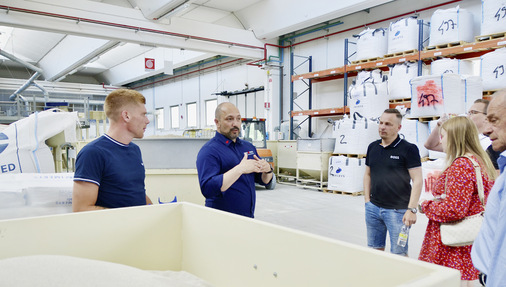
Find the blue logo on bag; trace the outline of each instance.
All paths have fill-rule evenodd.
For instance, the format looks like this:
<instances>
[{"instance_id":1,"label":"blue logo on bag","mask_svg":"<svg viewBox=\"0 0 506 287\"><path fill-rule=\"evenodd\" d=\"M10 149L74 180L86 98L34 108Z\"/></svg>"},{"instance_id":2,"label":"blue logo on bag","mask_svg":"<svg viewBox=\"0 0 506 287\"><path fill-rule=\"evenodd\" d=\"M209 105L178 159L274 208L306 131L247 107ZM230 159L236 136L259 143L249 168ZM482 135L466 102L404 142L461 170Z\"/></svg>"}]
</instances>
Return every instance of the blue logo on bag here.
<instances>
[{"instance_id":1,"label":"blue logo on bag","mask_svg":"<svg viewBox=\"0 0 506 287\"><path fill-rule=\"evenodd\" d=\"M8 144L7 139L8 141L8 137L3 133L0 133L0 153L1 153L7 148Z\"/></svg>"},{"instance_id":2,"label":"blue logo on bag","mask_svg":"<svg viewBox=\"0 0 506 287\"><path fill-rule=\"evenodd\" d=\"M342 169L338 167L336 170L336 174L340 173L342 170Z\"/></svg>"},{"instance_id":3,"label":"blue logo on bag","mask_svg":"<svg viewBox=\"0 0 506 287\"><path fill-rule=\"evenodd\" d=\"M397 36L402 32L399 31L398 30L395 34L395 36Z\"/></svg>"}]
</instances>

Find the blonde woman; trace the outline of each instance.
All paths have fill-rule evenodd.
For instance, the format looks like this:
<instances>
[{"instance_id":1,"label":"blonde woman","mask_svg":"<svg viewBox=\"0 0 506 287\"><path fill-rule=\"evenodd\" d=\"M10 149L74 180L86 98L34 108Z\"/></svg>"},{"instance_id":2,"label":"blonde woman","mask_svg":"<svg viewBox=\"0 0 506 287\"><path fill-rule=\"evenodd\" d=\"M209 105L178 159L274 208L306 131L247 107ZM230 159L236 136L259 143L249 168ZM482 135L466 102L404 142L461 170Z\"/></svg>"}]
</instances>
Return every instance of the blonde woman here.
<instances>
[{"instance_id":1,"label":"blonde woman","mask_svg":"<svg viewBox=\"0 0 506 287\"><path fill-rule=\"evenodd\" d=\"M485 197L485 201L493 185L496 174L492 162L480 144L476 126L469 118L460 116L449 119L441 127L441 141L446 157L447 166L438 179L433 192L436 199L425 201L420 205L429 220L419 257L419 260L425 261L459 270L461 274L462 286L472 286L471 281L478 279L479 271L475 269L471 260L471 245L458 247L444 246L441 240L440 227L440 222L450 222L462 219L467 216L474 215L484 210L478 194L476 173L471 160L463 156L469 156L480 164Z\"/></svg>"}]
</instances>

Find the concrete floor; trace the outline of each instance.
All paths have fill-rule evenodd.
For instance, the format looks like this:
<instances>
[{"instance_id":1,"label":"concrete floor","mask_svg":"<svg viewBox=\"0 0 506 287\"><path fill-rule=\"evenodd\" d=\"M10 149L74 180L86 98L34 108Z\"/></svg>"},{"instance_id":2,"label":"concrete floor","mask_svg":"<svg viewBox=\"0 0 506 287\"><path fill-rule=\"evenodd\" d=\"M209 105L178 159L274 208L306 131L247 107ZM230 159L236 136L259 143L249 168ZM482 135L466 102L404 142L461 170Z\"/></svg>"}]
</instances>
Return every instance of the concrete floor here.
<instances>
[{"instance_id":1,"label":"concrete floor","mask_svg":"<svg viewBox=\"0 0 506 287\"><path fill-rule=\"evenodd\" d=\"M314 189L307 189L285 184L278 184L274 190L267 190L263 188L257 188L257 199L255 215L256 219L283 226L335 239L367 247L364 204L364 197L320 192ZM409 241L409 257L417 260L428 220L424 215L418 215L417 222L410 230ZM388 238L386 250L390 250Z\"/></svg>"}]
</instances>

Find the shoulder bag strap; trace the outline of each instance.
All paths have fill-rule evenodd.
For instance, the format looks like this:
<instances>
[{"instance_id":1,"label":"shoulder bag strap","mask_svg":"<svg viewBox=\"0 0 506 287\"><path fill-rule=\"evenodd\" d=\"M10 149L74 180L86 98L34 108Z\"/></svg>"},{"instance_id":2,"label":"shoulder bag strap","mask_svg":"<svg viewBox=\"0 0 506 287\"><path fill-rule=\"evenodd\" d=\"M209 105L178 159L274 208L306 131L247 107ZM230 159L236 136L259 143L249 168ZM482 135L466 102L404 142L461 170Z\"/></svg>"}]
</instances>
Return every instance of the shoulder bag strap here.
<instances>
[{"instance_id":1,"label":"shoulder bag strap","mask_svg":"<svg viewBox=\"0 0 506 287\"><path fill-rule=\"evenodd\" d=\"M474 167L476 176L478 192L479 196L481 202L483 207L485 208L484 194L484 190L483 181L481 174L481 168L480 166L474 159L467 155L465 155L461 157L463 157L468 158L472 163ZM447 182L448 176L446 176L445 181L445 187L444 192L446 197L446 192Z\"/></svg>"}]
</instances>

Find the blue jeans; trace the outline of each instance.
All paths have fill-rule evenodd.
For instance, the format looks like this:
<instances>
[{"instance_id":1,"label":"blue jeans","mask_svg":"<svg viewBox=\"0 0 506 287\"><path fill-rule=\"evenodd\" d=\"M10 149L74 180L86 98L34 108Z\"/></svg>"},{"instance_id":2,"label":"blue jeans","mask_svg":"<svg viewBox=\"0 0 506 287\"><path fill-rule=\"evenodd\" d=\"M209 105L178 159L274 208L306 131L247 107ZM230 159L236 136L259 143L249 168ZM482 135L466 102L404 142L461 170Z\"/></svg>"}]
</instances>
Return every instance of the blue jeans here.
<instances>
[{"instance_id":1,"label":"blue jeans","mask_svg":"<svg viewBox=\"0 0 506 287\"><path fill-rule=\"evenodd\" d=\"M367 235L368 247L374 248L376 249L385 248L386 242L386 235L388 230L390 239L391 253L408 256L408 242L405 247L403 247L397 245L398 236L403 224L402 220L407 209L387 209L379 207L368 201L365 205L365 214L367 230Z\"/></svg>"}]
</instances>

